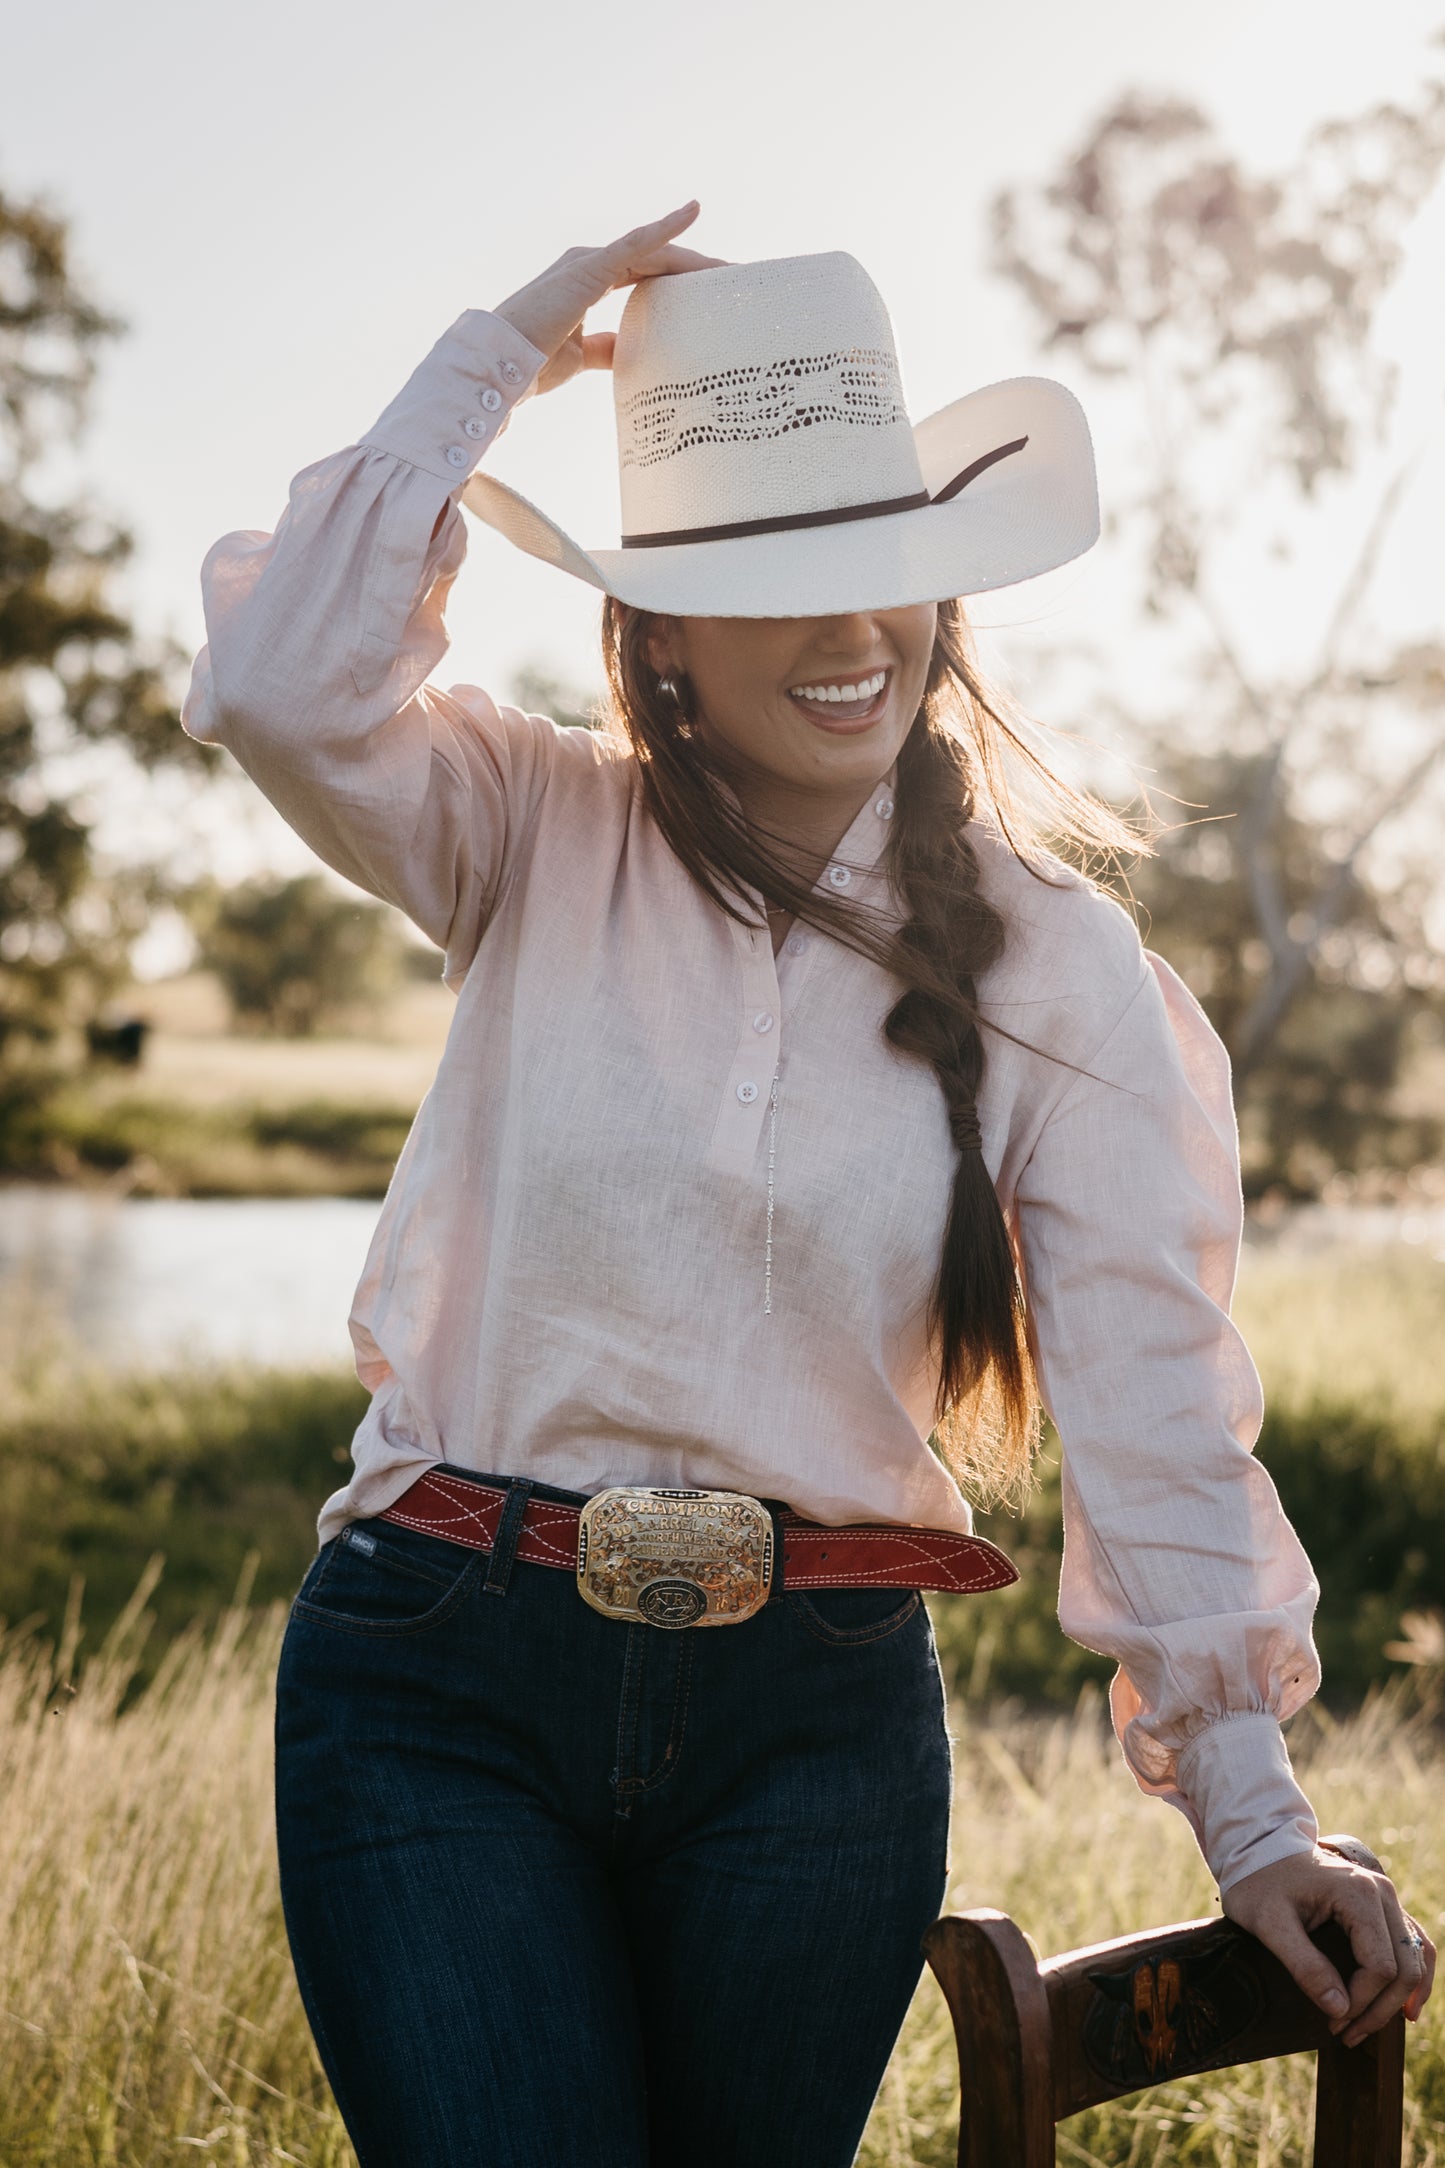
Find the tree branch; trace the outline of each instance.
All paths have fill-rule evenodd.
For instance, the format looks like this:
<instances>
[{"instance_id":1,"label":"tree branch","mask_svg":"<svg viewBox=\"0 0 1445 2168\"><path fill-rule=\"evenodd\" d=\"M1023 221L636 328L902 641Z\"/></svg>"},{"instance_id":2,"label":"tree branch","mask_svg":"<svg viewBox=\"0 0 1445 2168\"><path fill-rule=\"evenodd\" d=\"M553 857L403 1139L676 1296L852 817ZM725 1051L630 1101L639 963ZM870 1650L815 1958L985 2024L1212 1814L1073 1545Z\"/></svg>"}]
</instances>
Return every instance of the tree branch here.
<instances>
[{"instance_id":1,"label":"tree branch","mask_svg":"<svg viewBox=\"0 0 1445 2168\"><path fill-rule=\"evenodd\" d=\"M1269 976L1242 1019L1232 1063L1236 1081L1249 1073L1268 1051L1292 1003L1304 983L1322 937L1336 925L1353 884L1358 859L1386 821L1406 803L1445 754L1445 735L1435 741L1380 800L1358 829L1347 850L1336 861L1310 907L1311 933L1303 942L1289 934L1287 920L1278 920L1279 946L1270 931L1257 892L1254 900L1271 949L1272 967ZM1251 891L1255 893L1253 857L1249 864Z\"/></svg>"},{"instance_id":2,"label":"tree branch","mask_svg":"<svg viewBox=\"0 0 1445 2168\"><path fill-rule=\"evenodd\" d=\"M1330 681L1336 667L1340 645L1361 602L1366 595L1419 454L1402 464L1387 486L1364 538L1361 549L1343 584L1323 637L1317 670L1307 690L1315 691Z\"/></svg>"}]
</instances>

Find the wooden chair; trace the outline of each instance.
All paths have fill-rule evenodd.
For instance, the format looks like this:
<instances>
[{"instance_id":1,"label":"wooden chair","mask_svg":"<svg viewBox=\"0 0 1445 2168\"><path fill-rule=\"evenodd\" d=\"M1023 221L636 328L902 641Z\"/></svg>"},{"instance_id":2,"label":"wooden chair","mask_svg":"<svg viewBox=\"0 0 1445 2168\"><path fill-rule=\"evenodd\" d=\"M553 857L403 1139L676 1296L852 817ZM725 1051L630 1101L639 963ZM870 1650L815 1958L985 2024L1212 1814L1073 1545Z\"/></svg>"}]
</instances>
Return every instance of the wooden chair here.
<instances>
[{"instance_id":1,"label":"wooden chair","mask_svg":"<svg viewBox=\"0 0 1445 2168\"><path fill-rule=\"evenodd\" d=\"M1182 1923L1068 1952L1039 1964L1022 1930L1003 1912L980 1910L940 1918L924 1938L925 1953L950 2005L957 2039L961 2096L958 2168L1055 2168L1055 2123L1084 2109L1161 2082L1307 2050L1317 2053L1315 2168L1400 2168L1402 2137L1404 2018L1399 2014L1354 2050L1344 2048L1277 1959L1247 1932L1223 1918ZM1346 1937L1333 1925L1314 1938L1347 1979L1353 1967ZM1360 1841L1336 1836L1328 1841L1362 1864L1380 1865Z\"/></svg>"}]
</instances>

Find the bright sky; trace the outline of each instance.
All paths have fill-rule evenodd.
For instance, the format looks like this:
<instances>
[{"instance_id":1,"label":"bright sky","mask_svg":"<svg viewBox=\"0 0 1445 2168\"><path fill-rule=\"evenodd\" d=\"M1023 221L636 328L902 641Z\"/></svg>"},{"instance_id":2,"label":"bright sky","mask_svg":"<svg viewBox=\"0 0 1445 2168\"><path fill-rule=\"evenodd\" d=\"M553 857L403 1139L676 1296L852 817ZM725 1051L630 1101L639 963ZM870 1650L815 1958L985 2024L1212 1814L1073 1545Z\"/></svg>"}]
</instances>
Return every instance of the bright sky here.
<instances>
[{"instance_id":1,"label":"bright sky","mask_svg":"<svg viewBox=\"0 0 1445 2168\"><path fill-rule=\"evenodd\" d=\"M573 243L601 240L694 194L703 202L695 244L733 259L845 247L863 261L890 304L915 418L979 384L1037 366L1021 309L984 268L986 206L1000 185L1043 176L1122 88L1169 90L1200 102L1248 159L1267 166L1287 160L1313 121L1418 83L1443 0L1216 0L1206 9L1164 0L904 0L714 6L641 0L531 6L495 0L105 0L49 0L10 12L0 82L0 186L45 196L72 219L80 267L132 332L109 353L85 456L97 490L138 532L132 596L144 622L193 644L201 637L197 566L210 541L229 527L274 525L292 472L362 432L442 328L465 306L490 306ZM596 597L472 523L471 554L452 607L454 648L445 673L505 690L516 667L534 660L585 684L596 682ZM616 540L615 460L608 380L592 377L522 409L493 456L496 469L593 545ZM1046 605L1059 618L1082 615L1109 568L1088 560ZM1420 412L1434 419L1441 380L1438 319ZM1100 436L1105 495L1116 448ZM1440 292L1438 257L1429 268L1429 308Z\"/></svg>"}]
</instances>

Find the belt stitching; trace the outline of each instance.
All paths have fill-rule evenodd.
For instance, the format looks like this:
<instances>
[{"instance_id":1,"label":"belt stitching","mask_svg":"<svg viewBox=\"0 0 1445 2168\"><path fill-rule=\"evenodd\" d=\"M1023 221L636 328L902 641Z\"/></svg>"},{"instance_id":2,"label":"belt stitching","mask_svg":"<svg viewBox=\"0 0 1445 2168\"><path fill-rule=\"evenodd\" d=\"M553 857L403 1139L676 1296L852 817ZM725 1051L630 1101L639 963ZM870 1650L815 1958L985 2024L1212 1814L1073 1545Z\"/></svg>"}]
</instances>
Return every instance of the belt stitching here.
<instances>
[{"instance_id":1,"label":"belt stitching","mask_svg":"<svg viewBox=\"0 0 1445 2168\"><path fill-rule=\"evenodd\" d=\"M449 1499L462 1508L461 1518L491 1536L484 1516L473 1507L467 1494L473 1487L434 1470L426 1471L432 1483L444 1489ZM822 1527L810 1528L785 1523L787 1541L819 1544L840 1538L844 1531ZM875 1569L827 1576L827 1585L900 1585L878 1582L878 1575L891 1569ZM556 1543L533 1522L525 1532L528 1539L570 1564L573 1558L572 1548ZM533 1517L545 1515L566 1525L580 1510L549 1501L533 1501ZM846 1532L854 1540L860 1533L882 1535L895 1542L908 1543L909 1531L885 1524L872 1524L864 1531L854 1528ZM950 1560L914 1539L915 1556L941 1572L954 1572ZM396 1505L387 1509L390 1518L425 1532L439 1533L438 1523L399 1511ZM968 1578L955 1578L951 1592L967 1592L992 1583L992 1571ZM961 1548L981 1539L958 1536L949 1539ZM487 1485L489 1495L504 1503L506 1494ZM796 1588L808 1585L801 1576L793 1582Z\"/></svg>"}]
</instances>

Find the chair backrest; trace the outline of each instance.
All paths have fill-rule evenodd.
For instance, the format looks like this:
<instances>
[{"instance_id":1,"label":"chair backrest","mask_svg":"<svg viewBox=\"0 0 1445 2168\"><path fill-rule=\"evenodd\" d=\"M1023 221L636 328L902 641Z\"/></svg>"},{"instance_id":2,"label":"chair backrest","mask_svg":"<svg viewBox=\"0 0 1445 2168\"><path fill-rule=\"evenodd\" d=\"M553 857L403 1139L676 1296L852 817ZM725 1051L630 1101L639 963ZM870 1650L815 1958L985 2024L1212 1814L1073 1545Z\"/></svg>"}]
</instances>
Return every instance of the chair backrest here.
<instances>
[{"instance_id":1,"label":"chair backrest","mask_svg":"<svg viewBox=\"0 0 1445 2168\"><path fill-rule=\"evenodd\" d=\"M1402 2138L1404 2019L1399 2015L1355 2049L1344 2049L1277 1959L1246 1931L1223 1919L1186 1922L1064 1953L1039 1964L1022 1930L1003 1912L980 1910L943 1917L925 1936L925 1952L951 2008L958 2045L961 2102L958 2168L1055 2168L1055 2123L1077 2112L1160 2082L1306 2050L1317 2052L1315 2168L1399 2168ZM1344 1934L1330 1927L1315 1938L1347 1979L1353 1964Z\"/></svg>"}]
</instances>

